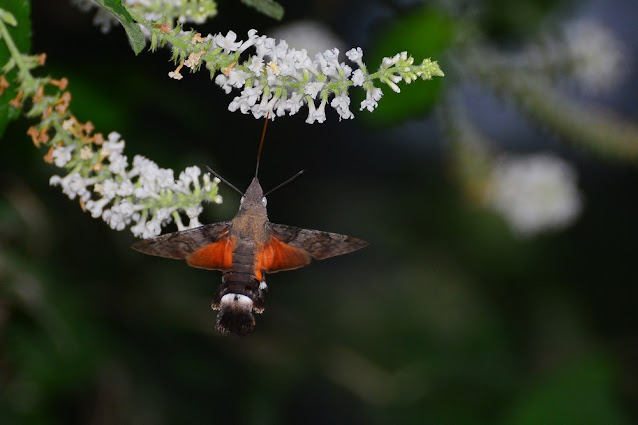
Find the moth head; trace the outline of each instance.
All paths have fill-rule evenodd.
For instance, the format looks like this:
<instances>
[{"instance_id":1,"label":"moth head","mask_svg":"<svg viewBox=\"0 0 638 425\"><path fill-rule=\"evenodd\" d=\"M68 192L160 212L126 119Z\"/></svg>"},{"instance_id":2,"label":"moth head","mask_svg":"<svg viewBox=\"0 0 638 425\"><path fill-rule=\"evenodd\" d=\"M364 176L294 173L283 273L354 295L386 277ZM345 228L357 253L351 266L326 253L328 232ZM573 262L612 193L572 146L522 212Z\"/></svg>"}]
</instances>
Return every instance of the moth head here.
<instances>
[{"instance_id":1,"label":"moth head","mask_svg":"<svg viewBox=\"0 0 638 425\"><path fill-rule=\"evenodd\" d=\"M216 326L217 331L223 334L235 334L241 336L246 336L253 332L255 324L255 319L252 313L253 309L253 301L248 296L239 294L227 293L220 300Z\"/></svg>"},{"instance_id":2,"label":"moth head","mask_svg":"<svg viewBox=\"0 0 638 425\"><path fill-rule=\"evenodd\" d=\"M266 204L266 199L257 177L255 177L252 181L250 185L242 197L240 201L240 210L265 210Z\"/></svg>"}]
</instances>

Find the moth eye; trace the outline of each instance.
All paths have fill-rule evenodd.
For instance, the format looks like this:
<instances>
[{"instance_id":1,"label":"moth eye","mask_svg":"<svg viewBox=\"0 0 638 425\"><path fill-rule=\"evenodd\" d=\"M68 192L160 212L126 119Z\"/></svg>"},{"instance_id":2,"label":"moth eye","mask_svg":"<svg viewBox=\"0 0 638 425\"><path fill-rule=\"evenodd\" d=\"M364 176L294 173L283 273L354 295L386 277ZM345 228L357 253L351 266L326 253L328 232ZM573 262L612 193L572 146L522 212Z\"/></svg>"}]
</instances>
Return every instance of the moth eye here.
<instances>
[{"instance_id":1,"label":"moth eye","mask_svg":"<svg viewBox=\"0 0 638 425\"><path fill-rule=\"evenodd\" d=\"M262 201L263 206L266 206L267 204L267 200L265 196L264 198L263 196Z\"/></svg>"},{"instance_id":2,"label":"moth eye","mask_svg":"<svg viewBox=\"0 0 638 425\"><path fill-rule=\"evenodd\" d=\"M245 196L242 196L240 200L240 204L243 204L245 199Z\"/></svg>"}]
</instances>

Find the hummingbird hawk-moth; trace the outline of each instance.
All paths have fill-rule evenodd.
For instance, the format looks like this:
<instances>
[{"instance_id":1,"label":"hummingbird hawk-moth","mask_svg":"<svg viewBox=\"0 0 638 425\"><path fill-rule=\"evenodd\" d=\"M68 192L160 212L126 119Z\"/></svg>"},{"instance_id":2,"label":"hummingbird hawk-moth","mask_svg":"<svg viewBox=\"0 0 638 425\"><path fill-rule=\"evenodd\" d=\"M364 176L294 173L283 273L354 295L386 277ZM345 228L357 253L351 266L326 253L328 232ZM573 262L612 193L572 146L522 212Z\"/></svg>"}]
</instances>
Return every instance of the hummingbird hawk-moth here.
<instances>
[{"instance_id":1,"label":"hummingbird hawk-moth","mask_svg":"<svg viewBox=\"0 0 638 425\"><path fill-rule=\"evenodd\" d=\"M223 334L249 335L256 325L253 313L262 313L265 307L264 295L267 290L264 274L296 269L308 265L312 259L320 260L352 252L368 245L366 241L345 235L301 228L269 222L266 209L267 201L255 171L255 176L241 199L238 212L231 221L218 222L151 238L135 243L132 248L146 254L173 259L185 259L189 266L222 271L222 281L213 298L211 308L219 311L216 322L216 330ZM235 189L231 184L225 181L231 187ZM258 154L257 171L259 162Z\"/></svg>"}]
</instances>

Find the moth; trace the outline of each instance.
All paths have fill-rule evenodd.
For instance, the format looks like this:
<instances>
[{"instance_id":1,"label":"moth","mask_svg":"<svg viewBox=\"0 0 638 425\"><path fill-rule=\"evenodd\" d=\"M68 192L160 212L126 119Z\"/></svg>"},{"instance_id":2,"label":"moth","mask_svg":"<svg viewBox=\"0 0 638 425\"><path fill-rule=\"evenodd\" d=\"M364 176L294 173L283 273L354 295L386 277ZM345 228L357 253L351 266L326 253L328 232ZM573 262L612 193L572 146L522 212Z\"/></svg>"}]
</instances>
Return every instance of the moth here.
<instances>
[{"instance_id":1,"label":"moth","mask_svg":"<svg viewBox=\"0 0 638 425\"><path fill-rule=\"evenodd\" d=\"M261 144L260 145L255 177L241 198L238 212L232 220L205 225L195 228L158 236L137 242L131 248L146 254L167 258L185 260L191 267L222 271L222 280L211 302L212 310L219 310L216 321L216 328L219 333L246 336L253 332L255 325L254 313L261 313L265 310L264 296L267 290L265 274L295 269L306 266L313 260L320 260L353 252L368 245L366 241L346 235L271 223L267 215L267 200L257 177ZM269 192L277 189L297 177L301 172ZM232 188L242 193L225 180L223 181Z\"/></svg>"}]
</instances>

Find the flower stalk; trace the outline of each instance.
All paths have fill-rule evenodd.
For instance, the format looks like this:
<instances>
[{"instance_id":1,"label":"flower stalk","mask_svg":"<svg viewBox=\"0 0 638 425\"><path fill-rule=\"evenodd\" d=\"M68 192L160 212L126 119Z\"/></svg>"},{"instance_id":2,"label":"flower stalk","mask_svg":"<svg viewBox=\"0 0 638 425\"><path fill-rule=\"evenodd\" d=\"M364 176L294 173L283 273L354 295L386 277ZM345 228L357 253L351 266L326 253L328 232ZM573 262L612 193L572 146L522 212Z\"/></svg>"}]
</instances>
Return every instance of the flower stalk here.
<instances>
[{"instance_id":1,"label":"flower stalk","mask_svg":"<svg viewBox=\"0 0 638 425\"><path fill-rule=\"evenodd\" d=\"M17 66L19 73L19 78L29 87L33 86L34 80L29 71L31 69L23 59L23 55L21 55L8 30L3 19L0 19L0 35L11 55L11 59L2 69L3 73L6 74L15 66Z\"/></svg>"}]
</instances>

